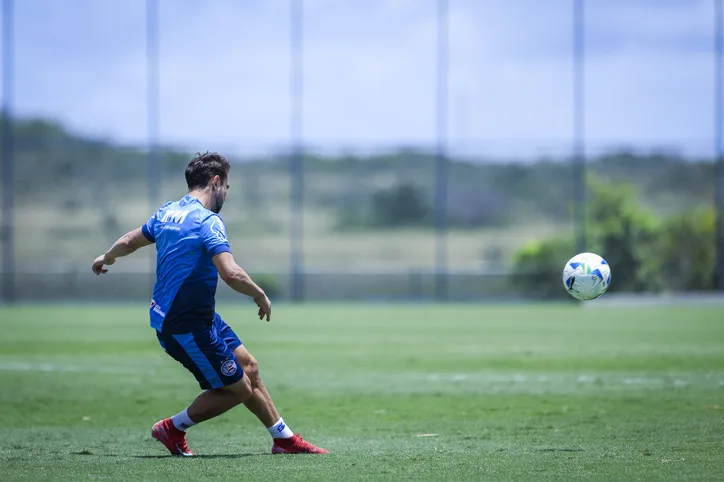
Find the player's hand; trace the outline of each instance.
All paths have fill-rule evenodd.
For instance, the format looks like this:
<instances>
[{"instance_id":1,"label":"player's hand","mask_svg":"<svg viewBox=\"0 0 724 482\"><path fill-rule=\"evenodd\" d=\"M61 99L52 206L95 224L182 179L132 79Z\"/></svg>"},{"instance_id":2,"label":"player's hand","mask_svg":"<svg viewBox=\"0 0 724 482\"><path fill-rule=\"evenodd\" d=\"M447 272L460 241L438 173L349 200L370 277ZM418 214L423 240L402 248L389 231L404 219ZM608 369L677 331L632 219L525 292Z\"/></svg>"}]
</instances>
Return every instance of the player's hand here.
<instances>
[{"instance_id":1,"label":"player's hand","mask_svg":"<svg viewBox=\"0 0 724 482\"><path fill-rule=\"evenodd\" d=\"M109 271L103 267L107 265L111 265L115 263L115 259L108 259L105 254L100 256L95 259L92 265L92 271L97 275L104 274Z\"/></svg>"},{"instance_id":2,"label":"player's hand","mask_svg":"<svg viewBox=\"0 0 724 482\"><path fill-rule=\"evenodd\" d=\"M270 321L271 313L271 303L269 299L266 295L261 296L253 299L259 308L258 313L260 320L263 320L266 316L266 321Z\"/></svg>"}]
</instances>

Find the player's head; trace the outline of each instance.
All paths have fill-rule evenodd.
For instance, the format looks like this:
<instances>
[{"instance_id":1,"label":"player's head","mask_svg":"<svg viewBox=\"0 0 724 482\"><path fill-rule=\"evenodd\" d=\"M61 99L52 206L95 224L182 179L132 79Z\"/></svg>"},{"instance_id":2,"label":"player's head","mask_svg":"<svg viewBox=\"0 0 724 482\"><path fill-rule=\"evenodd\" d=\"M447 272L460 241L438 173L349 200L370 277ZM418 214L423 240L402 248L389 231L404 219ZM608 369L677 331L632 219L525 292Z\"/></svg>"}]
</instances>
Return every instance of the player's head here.
<instances>
[{"instance_id":1,"label":"player's head","mask_svg":"<svg viewBox=\"0 0 724 482\"><path fill-rule=\"evenodd\" d=\"M203 154L199 153L188 164L186 168L185 175L189 191L202 190L208 190L211 197L211 205L210 210L219 214L225 200L228 187L230 164L228 160L223 156L217 153L211 153L207 152Z\"/></svg>"}]
</instances>

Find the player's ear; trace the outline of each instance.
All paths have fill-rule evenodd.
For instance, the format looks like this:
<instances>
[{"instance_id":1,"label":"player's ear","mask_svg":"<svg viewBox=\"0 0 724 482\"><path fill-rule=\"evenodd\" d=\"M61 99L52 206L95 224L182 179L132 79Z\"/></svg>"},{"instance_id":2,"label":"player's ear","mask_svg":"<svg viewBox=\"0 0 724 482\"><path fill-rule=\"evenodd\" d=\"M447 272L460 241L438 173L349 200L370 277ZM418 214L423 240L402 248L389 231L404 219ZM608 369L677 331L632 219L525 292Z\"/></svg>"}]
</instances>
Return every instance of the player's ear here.
<instances>
[{"instance_id":1,"label":"player's ear","mask_svg":"<svg viewBox=\"0 0 724 482\"><path fill-rule=\"evenodd\" d=\"M218 174L211 178L211 184L212 188L217 189L219 189L221 186L221 179L219 175Z\"/></svg>"}]
</instances>

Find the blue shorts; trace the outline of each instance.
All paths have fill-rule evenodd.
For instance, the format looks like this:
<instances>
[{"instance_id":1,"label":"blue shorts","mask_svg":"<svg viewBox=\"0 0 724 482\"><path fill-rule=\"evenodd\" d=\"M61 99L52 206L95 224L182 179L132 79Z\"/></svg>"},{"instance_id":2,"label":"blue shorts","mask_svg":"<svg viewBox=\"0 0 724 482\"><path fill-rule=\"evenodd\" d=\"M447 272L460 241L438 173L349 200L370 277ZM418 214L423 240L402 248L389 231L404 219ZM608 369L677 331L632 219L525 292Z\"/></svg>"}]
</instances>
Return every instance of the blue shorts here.
<instances>
[{"instance_id":1,"label":"blue shorts","mask_svg":"<svg viewBox=\"0 0 724 482\"><path fill-rule=\"evenodd\" d=\"M234 383L243 378L243 370L236 362L233 350L242 344L232 329L223 321L219 315L215 314L214 319L210 327L195 332L180 334L165 334L161 332L157 332L159 343L170 356L179 362L194 375L202 390L217 389Z\"/></svg>"}]
</instances>

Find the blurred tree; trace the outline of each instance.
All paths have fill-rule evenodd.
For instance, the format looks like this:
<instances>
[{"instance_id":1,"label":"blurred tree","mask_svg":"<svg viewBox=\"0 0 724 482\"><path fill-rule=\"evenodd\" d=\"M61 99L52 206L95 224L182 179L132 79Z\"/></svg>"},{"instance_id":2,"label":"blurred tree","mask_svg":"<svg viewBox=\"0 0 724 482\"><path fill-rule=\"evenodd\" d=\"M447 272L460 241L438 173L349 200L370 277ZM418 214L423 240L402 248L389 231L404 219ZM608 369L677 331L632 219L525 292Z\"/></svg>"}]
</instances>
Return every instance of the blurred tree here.
<instances>
[{"instance_id":1,"label":"blurred tree","mask_svg":"<svg viewBox=\"0 0 724 482\"><path fill-rule=\"evenodd\" d=\"M373 225L383 227L394 227L420 225L429 222L431 211L421 190L414 185L406 184L400 184L388 189L380 190L374 193L371 200L371 221Z\"/></svg>"},{"instance_id":2,"label":"blurred tree","mask_svg":"<svg viewBox=\"0 0 724 482\"><path fill-rule=\"evenodd\" d=\"M712 207L677 216L667 221L663 227L663 234L660 252L661 259L665 260L663 272L671 290L707 290L714 289L715 242L715 211Z\"/></svg>"},{"instance_id":3,"label":"blurred tree","mask_svg":"<svg viewBox=\"0 0 724 482\"><path fill-rule=\"evenodd\" d=\"M589 192L587 215L588 250L603 256L610 265L612 273L612 285L609 291L658 291L670 287L664 268L669 260L661 255L664 232L657 217L640 206L637 200L635 190L631 185L610 182L590 175L588 179ZM564 292L559 277L565 262L575 254L573 240L571 236L541 241L528 246L517 253L514 259L513 283L517 288L544 295L555 296ZM527 274L522 276L517 273Z\"/></svg>"},{"instance_id":4,"label":"blurred tree","mask_svg":"<svg viewBox=\"0 0 724 482\"><path fill-rule=\"evenodd\" d=\"M600 179L588 177L589 199L587 217L589 242L590 250L604 256L610 266L615 279L610 290L639 291L657 291L663 288L665 283L661 273L663 263L661 258L653 255L657 250L655 245L659 240L659 222L655 216L639 206L633 186L624 184L616 184Z\"/></svg>"},{"instance_id":5,"label":"blurred tree","mask_svg":"<svg viewBox=\"0 0 724 482\"><path fill-rule=\"evenodd\" d=\"M531 243L516 253L514 257L514 271L511 276L510 282L513 289L526 296L549 298L563 298L570 299L562 284L562 270L567 260L571 258L574 248L573 237L557 238Z\"/></svg>"}]
</instances>

